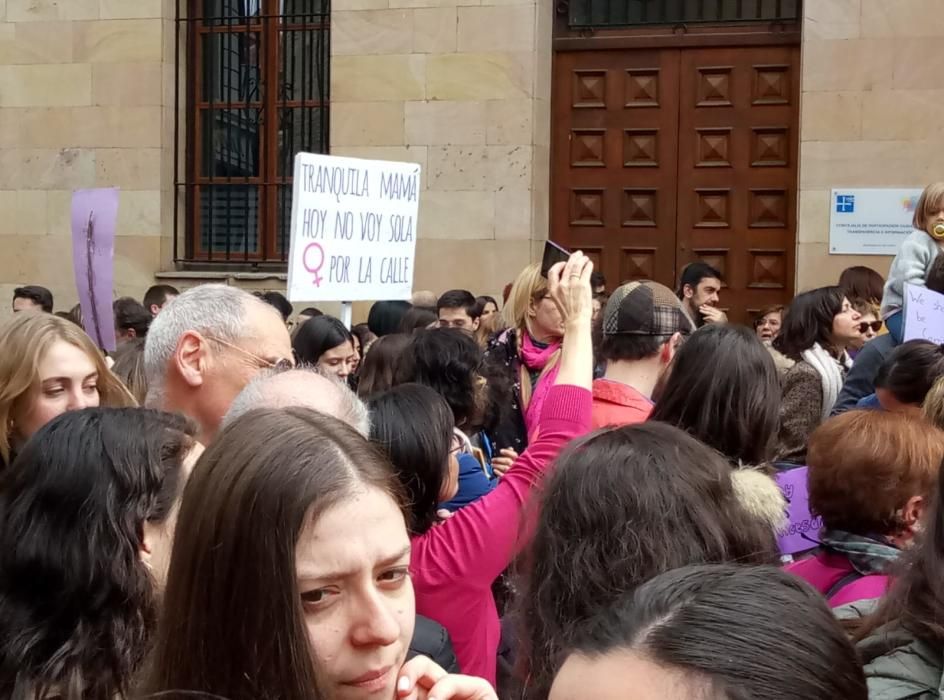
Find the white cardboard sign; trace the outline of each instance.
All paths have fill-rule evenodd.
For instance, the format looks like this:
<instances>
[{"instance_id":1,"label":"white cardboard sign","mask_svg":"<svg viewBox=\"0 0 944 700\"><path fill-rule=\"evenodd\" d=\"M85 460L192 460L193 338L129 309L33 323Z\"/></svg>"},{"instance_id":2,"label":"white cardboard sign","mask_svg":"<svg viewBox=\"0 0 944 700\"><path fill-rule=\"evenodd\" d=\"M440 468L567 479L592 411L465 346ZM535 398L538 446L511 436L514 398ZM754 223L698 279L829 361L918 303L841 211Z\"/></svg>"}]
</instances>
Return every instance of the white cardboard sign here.
<instances>
[{"instance_id":1,"label":"white cardboard sign","mask_svg":"<svg viewBox=\"0 0 944 700\"><path fill-rule=\"evenodd\" d=\"M299 152L295 157L287 297L294 302L384 300L409 299L412 292L421 170L419 164L356 159Z\"/></svg>"}]
</instances>

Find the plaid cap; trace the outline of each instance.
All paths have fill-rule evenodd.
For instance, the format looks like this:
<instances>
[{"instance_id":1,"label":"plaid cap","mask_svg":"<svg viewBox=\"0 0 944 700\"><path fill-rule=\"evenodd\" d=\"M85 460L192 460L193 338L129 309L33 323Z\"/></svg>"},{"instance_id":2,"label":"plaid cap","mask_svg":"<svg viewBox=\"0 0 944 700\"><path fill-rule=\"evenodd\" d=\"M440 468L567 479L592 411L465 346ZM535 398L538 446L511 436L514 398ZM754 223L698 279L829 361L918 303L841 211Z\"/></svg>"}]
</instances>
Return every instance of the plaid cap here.
<instances>
[{"instance_id":1,"label":"plaid cap","mask_svg":"<svg viewBox=\"0 0 944 700\"><path fill-rule=\"evenodd\" d=\"M643 280L630 282L618 288L609 299L603 312L602 329L605 336L628 334L656 336L671 336L676 333L688 334L694 331L693 324L682 308L680 300L669 288L655 282Z\"/></svg>"}]
</instances>

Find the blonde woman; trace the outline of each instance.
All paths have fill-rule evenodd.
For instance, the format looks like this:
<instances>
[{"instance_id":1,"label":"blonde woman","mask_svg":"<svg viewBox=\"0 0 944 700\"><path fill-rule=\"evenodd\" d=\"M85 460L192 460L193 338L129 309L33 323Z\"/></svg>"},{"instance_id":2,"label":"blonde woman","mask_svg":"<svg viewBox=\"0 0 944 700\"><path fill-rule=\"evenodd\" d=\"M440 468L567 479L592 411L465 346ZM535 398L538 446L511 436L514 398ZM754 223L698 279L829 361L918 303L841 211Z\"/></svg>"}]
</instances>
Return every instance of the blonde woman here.
<instances>
[{"instance_id":1,"label":"blonde woman","mask_svg":"<svg viewBox=\"0 0 944 700\"><path fill-rule=\"evenodd\" d=\"M557 372L564 329L561 312L549 295L547 280L540 274L540 264L535 263L525 268L514 283L503 311L507 329L490 342L485 354L485 374L494 390L510 389L508 400L492 400L500 414L488 431L495 457L493 466L502 474L505 461L509 464L527 447L548 391L553 384Z\"/></svg>"},{"instance_id":2,"label":"blonde woman","mask_svg":"<svg viewBox=\"0 0 944 700\"><path fill-rule=\"evenodd\" d=\"M103 356L82 329L70 322L50 314L20 314L0 327L0 420L5 427L0 433L0 464L6 465L11 462L18 447L53 418L68 411L97 406L128 407L136 405L135 399L107 367Z\"/></svg>"}]
</instances>

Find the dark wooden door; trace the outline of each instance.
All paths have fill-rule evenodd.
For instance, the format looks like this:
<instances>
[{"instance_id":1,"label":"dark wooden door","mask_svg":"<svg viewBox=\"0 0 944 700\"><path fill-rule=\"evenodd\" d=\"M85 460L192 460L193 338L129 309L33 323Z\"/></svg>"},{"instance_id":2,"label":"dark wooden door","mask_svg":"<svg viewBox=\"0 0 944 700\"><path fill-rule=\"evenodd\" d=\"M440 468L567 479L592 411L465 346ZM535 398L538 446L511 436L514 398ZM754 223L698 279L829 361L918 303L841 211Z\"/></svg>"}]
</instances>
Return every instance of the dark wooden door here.
<instances>
[{"instance_id":1,"label":"dark wooden door","mask_svg":"<svg viewBox=\"0 0 944 700\"><path fill-rule=\"evenodd\" d=\"M567 246L588 251L613 287L629 279L653 279L674 288L682 266L700 258L722 270L726 284L721 300L733 321L746 321L752 311L792 297L796 219L796 188L798 49L792 46L773 47L625 49L558 52L556 56L553 108L552 238Z\"/></svg>"}]
</instances>

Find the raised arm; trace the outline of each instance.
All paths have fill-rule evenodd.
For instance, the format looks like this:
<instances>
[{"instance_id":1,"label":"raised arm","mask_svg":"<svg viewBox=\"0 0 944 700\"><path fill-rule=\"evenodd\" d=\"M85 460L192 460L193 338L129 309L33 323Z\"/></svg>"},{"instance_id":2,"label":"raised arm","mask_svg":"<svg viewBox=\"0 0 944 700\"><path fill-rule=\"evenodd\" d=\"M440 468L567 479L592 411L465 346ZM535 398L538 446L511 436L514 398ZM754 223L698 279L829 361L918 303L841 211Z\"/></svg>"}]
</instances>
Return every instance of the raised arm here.
<instances>
[{"instance_id":1,"label":"raised arm","mask_svg":"<svg viewBox=\"0 0 944 700\"><path fill-rule=\"evenodd\" d=\"M593 352L590 328L592 295L589 280L593 264L579 252L549 271L549 292L564 317L565 329L559 369L554 387L550 390L539 420L538 436L494 490L474 503L458 511L452 518L433 528L414 542L414 563L423 567L427 577L446 583L460 579L467 585L488 586L508 565L514 553L522 521L522 510L532 491L567 442L591 429Z\"/></svg>"}]
</instances>

